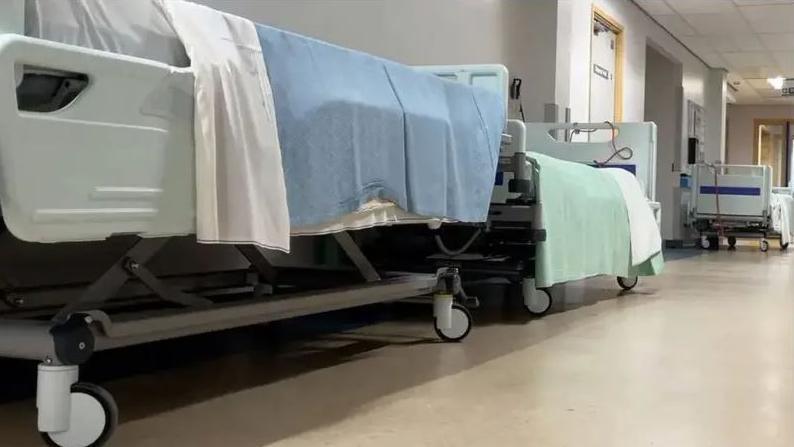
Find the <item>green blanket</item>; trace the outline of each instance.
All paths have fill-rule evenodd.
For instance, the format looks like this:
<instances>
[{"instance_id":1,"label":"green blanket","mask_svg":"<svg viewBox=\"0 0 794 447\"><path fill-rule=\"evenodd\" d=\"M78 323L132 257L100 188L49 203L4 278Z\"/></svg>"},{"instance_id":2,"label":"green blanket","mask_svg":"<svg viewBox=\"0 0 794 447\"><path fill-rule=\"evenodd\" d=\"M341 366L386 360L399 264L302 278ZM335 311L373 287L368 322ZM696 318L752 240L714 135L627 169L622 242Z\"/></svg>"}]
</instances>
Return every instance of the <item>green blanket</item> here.
<instances>
[{"instance_id":1,"label":"green blanket","mask_svg":"<svg viewBox=\"0 0 794 447\"><path fill-rule=\"evenodd\" d=\"M595 168L578 163L563 161L539 154L533 153L532 157L538 161L540 171L539 194L541 206L542 226L547 232L547 240L539 244L536 263L536 279L538 287L549 287L555 284L602 275L611 275L623 277L650 276L661 273L664 263L661 253L635 267L631 265L631 241L626 204L619 186L612 176Z\"/></svg>"}]
</instances>

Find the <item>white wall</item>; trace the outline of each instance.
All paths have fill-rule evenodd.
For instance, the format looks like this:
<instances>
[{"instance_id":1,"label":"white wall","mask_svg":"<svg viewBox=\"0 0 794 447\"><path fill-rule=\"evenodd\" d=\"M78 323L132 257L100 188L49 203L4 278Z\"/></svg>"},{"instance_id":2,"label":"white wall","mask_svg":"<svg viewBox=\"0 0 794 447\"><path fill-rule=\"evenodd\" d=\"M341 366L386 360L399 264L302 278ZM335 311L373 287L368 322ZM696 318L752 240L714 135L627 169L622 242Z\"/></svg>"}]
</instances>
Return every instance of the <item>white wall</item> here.
<instances>
[{"instance_id":1,"label":"white wall","mask_svg":"<svg viewBox=\"0 0 794 447\"><path fill-rule=\"evenodd\" d=\"M765 106L737 105L733 104L728 106L728 131L727 154L727 162L731 164L753 164L753 153L755 149L754 134L754 119L794 119L794 106Z\"/></svg>"},{"instance_id":2,"label":"white wall","mask_svg":"<svg viewBox=\"0 0 794 447\"><path fill-rule=\"evenodd\" d=\"M213 7L249 18L259 23L271 25L412 65L501 63L508 67L512 76L524 78L523 96L527 120L542 121L544 103L554 103L557 0L272 0L263 1L243 0L193 0Z\"/></svg>"},{"instance_id":3,"label":"white wall","mask_svg":"<svg viewBox=\"0 0 794 447\"><path fill-rule=\"evenodd\" d=\"M658 126L657 145L657 167L656 198L664 210L661 227L663 239L670 240L675 238L676 219L681 218L675 211L676 204L673 187L678 183L678 175L672 167L680 160L677 156L680 152L680 144L682 109L680 94L682 77L681 66L668 58L665 54L652 48L648 48L646 55L645 115L644 120L655 122Z\"/></svg>"},{"instance_id":4,"label":"white wall","mask_svg":"<svg viewBox=\"0 0 794 447\"><path fill-rule=\"evenodd\" d=\"M705 139L704 154L706 162L713 162L717 161L724 162L726 158L726 133L727 103L726 99L728 94L727 79L727 71L721 68L717 68L709 70L709 77L706 86L705 135Z\"/></svg>"},{"instance_id":5,"label":"white wall","mask_svg":"<svg viewBox=\"0 0 794 447\"><path fill-rule=\"evenodd\" d=\"M571 71L568 81L568 94L559 94L558 98L566 101L572 111L572 122L587 122L589 118L589 90L590 68L589 57L592 9L595 5L624 26L624 57L623 120L629 122L644 121L646 62L646 47L650 42L680 63L683 68L683 83L685 100L691 100L708 108L705 96L705 87L709 77L709 68L697 58L660 26L653 21L637 6L629 0L560 0L570 12L570 16L561 18L570 22L571 31L565 36L558 36L560 52L570 55L570 63L557 65L560 67L569 66ZM683 148L686 137L682 132L681 139Z\"/></svg>"}]
</instances>

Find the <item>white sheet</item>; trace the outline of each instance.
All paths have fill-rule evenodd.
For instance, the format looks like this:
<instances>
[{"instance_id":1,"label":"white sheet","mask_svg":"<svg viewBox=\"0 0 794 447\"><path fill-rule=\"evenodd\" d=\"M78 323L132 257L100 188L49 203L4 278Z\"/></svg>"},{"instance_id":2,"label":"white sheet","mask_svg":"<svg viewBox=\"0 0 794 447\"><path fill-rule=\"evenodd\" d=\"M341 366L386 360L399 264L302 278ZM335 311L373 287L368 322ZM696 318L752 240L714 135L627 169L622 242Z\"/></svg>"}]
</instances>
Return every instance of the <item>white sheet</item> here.
<instances>
[{"instance_id":1,"label":"white sheet","mask_svg":"<svg viewBox=\"0 0 794 447\"><path fill-rule=\"evenodd\" d=\"M619 185L626 203L631 237L631 256L633 266L638 266L662 251L662 243L660 231L653 213L647 199L643 194L641 186L636 177L624 169L612 168L605 168L604 171L612 175Z\"/></svg>"},{"instance_id":2,"label":"white sheet","mask_svg":"<svg viewBox=\"0 0 794 447\"><path fill-rule=\"evenodd\" d=\"M340 219L317 226L292 228L292 236L305 236L329 234L349 230L355 230L383 226L410 224L424 224L436 226L446 221L439 219L423 217L409 213L391 202L380 200L374 200L364 205L359 211L344 216Z\"/></svg>"},{"instance_id":3,"label":"white sheet","mask_svg":"<svg viewBox=\"0 0 794 447\"><path fill-rule=\"evenodd\" d=\"M190 59L195 78L195 129L197 200L197 240L206 243L247 243L288 252L290 239L290 225L284 176L272 93L262 52L254 23L249 20L181 0L162 1L166 12Z\"/></svg>"},{"instance_id":4,"label":"white sheet","mask_svg":"<svg viewBox=\"0 0 794 447\"><path fill-rule=\"evenodd\" d=\"M26 0L25 21L25 33L29 36L83 47L154 60L178 67L185 67L189 65L189 61L181 43L166 17L160 0Z\"/></svg>"},{"instance_id":5,"label":"white sheet","mask_svg":"<svg viewBox=\"0 0 794 447\"><path fill-rule=\"evenodd\" d=\"M781 235L781 242L783 245L791 243L793 237L792 232L794 229L794 197L787 194L780 194L772 193L770 199L773 229Z\"/></svg>"}]
</instances>

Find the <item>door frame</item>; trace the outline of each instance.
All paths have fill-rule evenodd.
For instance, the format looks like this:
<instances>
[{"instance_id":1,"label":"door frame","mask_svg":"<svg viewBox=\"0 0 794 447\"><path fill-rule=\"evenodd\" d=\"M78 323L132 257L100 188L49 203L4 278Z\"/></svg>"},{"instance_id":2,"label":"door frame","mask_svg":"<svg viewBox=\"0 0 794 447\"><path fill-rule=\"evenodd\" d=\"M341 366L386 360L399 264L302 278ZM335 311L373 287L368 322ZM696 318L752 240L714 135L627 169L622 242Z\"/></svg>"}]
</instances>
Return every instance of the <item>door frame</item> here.
<instances>
[{"instance_id":1,"label":"door frame","mask_svg":"<svg viewBox=\"0 0 794 447\"><path fill-rule=\"evenodd\" d=\"M753 165L758 165L760 161L759 144L760 133L758 128L762 125L779 125L784 126L786 138L784 152L784 171L783 176L784 184L788 185L791 180L790 176L792 149L791 135L794 130L794 118L755 118L753 121Z\"/></svg>"},{"instance_id":2,"label":"door frame","mask_svg":"<svg viewBox=\"0 0 794 447\"><path fill-rule=\"evenodd\" d=\"M598 21L608 28L616 35L615 52L615 74L614 123L620 123L623 119L624 61L624 47L625 49L624 35L625 29L623 25L596 5L592 6L591 29L594 21ZM589 71L591 72L593 68L592 33L592 28L590 34L591 45L590 54L590 64ZM590 88L590 100L592 100L592 82ZM588 80L592 78L592 73L588 73Z\"/></svg>"}]
</instances>

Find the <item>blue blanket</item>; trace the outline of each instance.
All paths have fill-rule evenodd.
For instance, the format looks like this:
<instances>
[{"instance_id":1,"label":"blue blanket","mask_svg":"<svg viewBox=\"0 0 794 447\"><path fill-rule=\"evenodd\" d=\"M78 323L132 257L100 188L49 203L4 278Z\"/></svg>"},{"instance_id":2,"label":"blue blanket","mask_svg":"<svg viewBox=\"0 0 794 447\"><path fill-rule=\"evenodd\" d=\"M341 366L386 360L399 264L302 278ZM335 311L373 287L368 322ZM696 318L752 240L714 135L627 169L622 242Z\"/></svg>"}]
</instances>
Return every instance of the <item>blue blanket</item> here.
<instances>
[{"instance_id":1,"label":"blue blanket","mask_svg":"<svg viewBox=\"0 0 794 447\"><path fill-rule=\"evenodd\" d=\"M497 166L506 109L503 98L493 92L445 80L393 62L260 24L258 31L273 91L284 167L291 224L295 226L319 225L354 211L375 198L392 201L408 212L429 217L439 217L465 222L486 221Z\"/></svg>"}]
</instances>

